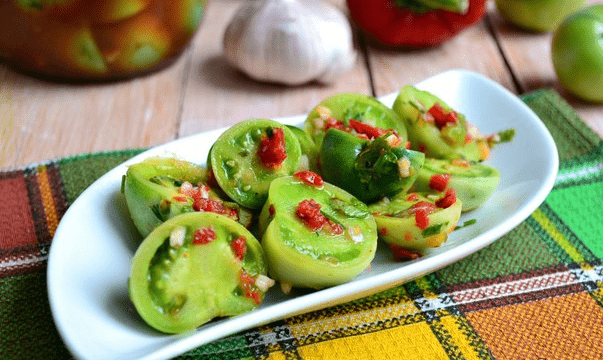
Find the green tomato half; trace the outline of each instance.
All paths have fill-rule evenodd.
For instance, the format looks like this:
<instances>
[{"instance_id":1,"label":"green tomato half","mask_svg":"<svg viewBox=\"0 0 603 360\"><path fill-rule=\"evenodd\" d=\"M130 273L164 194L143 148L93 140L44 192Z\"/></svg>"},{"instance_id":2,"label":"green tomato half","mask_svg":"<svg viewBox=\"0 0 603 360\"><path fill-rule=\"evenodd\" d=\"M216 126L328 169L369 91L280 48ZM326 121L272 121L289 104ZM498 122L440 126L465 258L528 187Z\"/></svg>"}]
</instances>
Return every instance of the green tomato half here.
<instances>
[{"instance_id":1,"label":"green tomato half","mask_svg":"<svg viewBox=\"0 0 603 360\"><path fill-rule=\"evenodd\" d=\"M349 125L349 120L355 120L369 125L378 128L386 130L394 130L404 144L407 139L407 132L404 124L395 112L374 97L357 93L338 93L324 100L313 109L308 115L304 124L304 129L314 140L317 146L320 147L326 131L325 128L328 119L342 122L345 126Z\"/></svg>"},{"instance_id":2,"label":"green tomato half","mask_svg":"<svg viewBox=\"0 0 603 360\"><path fill-rule=\"evenodd\" d=\"M461 216L462 202L458 199L450 206L445 208L437 207L436 202L441 199L440 194L430 193L413 193L409 194L400 194L390 199L385 199L369 206L369 210L373 215L377 224L380 238L388 243L412 250L420 251L441 246L447 239L449 234L453 231ZM418 213L421 204L429 203L432 210L427 212L427 222L421 223Z\"/></svg>"},{"instance_id":3,"label":"green tomato half","mask_svg":"<svg viewBox=\"0 0 603 360\"><path fill-rule=\"evenodd\" d=\"M272 120L264 119L251 119L239 123L229 128L216 140L209 153L208 164L211 168L218 183L223 191L232 199L243 206L252 209L261 209L266 200L270 184L274 179L284 176L291 175L297 171L301 155L301 147L295 135L287 126ZM274 137L276 129L281 129L284 135L284 149L286 157L276 166L268 166L263 162L261 154L262 142Z\"/></svg>"},{"instance_id":4,"label":"green tomato half","mask_svg":"<svg viewBox=\"0 0 603 360\"><path fill-rule=\"evenodd\" d=\"M437 128L428 111L437 103L447 112L455 111L451 107L438 97L430 92L420 90L408 84L401 89L393 105L393 109L403 120L408 130L408 134L412 149L424 152L427 157L447 159L453 159L458 158L473 161L483 160L483 156L480 151L478 142L467 137L467 122L464 115L456 112L457 118L456 124L451 123L441 128Z\"/></svg>"},{"instance_id":5,"label":"green tomato half","mask_svg":"<svg viewBox=\"0 0 603 360\"><path fill-rule=\"evenodd\" d=\"M218 212L240 222L244 226L249 227L251 223L251 212L235 203L224 201L225 196L208 184L210 183L207 170L198 165L175 158L152 157L141 162L130 166L123 178L122 188L130 214L135 225L143 237L147 236L150 232L166 220L185 213L204 210ZM183 194L182 186L185 181L197 187L198 194L192 189Z\"/></svg>"},{"instance_id":6,"label":"green tomato half","mask_svg":"<svg viewBox=\"0 0 603 360\"><path fill-rule=\"evenodd\" d=\"M477 163L471 164L467 162L462 162L454 160L443 160L427 158L424 163L413 186L411 191L427 192L437 190L430 187L431 180L434 176L443 175L448 175L447 184L447 188L454 188L457 198L461 200L463 212L472 210L482 205L491 195L499 184L500 178L500 173L497 169L482 163Z\"/></svg>"},{"instance_id":7,"label":"green tomato half","mask_svg":"<svg viewBox=\"0 0 603 360\"><path fill-rule=\"evenodd\" d=\"M584 5L585 0L496 0L495 3L499 14L506 20L524 29L536 32L547 32L555 30L564 19L567 16L580 8Z\"/></svg>"},{"instance_id":8,"label":"green tomato half","mask_svg":"<svg viewBox=\"0 0 603 360\"><path fill-rule=\"evenodd\" d=\"M326 182L322 186L310 185L295 177L291 176L277 179L272 182L267 202L264 206L260 215L259 227L262 234L262 246L265 250L269 267L270 276L284 284L298 287L318 289L341 284L351 280L367 268L375 255L377 243L376 225L365 204L343 190ZM314 229L298 215L302 202L314 201L320 208L320 215L329 220L323 226Z\"/></svg>"},{"instance_id":9,"label":"green tomato half","mask_svg":"<svg viewBox=\"0 0 603 360\"><path fill-rule=\"evenodd\" d=\"M154 230L141 244L133 257L129 282L129 295L137 311L145 322L157 330L167 333L179 333L194 329L216 317L238 315L252 310L261 303L271 280L266 277L266 267L262 247L254 236L241 225L221 215L210 213L189 213L169 220Z\"/></svg>"},{"instance_id":10,"label":"green tomato half","mask_svg":"<svg viewBox=\"0 0 603 360\"><path fill-rule=\"evenodd\" d=\"M603 102L603 5L596 5L584 9L567 17L555 32L552 41L552 59L556 74L561 85L574 95L586 101L598 103Z\"/></svg>"},{"instance_id":11,"label":"green tomato half","mask_svg":"<svg viewBox=\"0 0 603 360\"><path fill-rule=\"evenodd\" d=\"M409 189L415 180L426 156L423 153L406 149L400 146L392 147L387 139L390 134L371 140L362 139L344 131L329 128L323 140L319 155L319 161L322 174L327 181L349 192L362 201L369 203L380 199L385 196L391 196Z\"/></svg>"}]
</instances>

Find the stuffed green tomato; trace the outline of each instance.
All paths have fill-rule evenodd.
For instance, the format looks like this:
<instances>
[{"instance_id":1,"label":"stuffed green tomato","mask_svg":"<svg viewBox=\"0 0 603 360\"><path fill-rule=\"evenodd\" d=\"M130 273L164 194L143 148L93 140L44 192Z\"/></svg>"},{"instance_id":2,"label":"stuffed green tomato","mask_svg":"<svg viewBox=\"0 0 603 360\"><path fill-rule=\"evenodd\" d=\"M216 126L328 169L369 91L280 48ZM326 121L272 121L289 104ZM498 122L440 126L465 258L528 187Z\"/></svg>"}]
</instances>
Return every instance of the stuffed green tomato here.
<instances>
[{"instance_id":1,"label":"stuffed green tomato","mask_svg":"<svg viewBox=\"0 0 603 360\"><path fill-rule=\"evenodd\" d=\"M478 136L477 129L468 123L463 114L457 112L437 96L429 92L420 90L412 86L408 85L402 88L395 101L392 108L405 123L412 149L424 152L427 157L446 159L453 159L457 158L472 161L480 161L488 158L490 151L489 144Z\"/></svg>"},{"instance_id":2,"label":"stuffed green tomato","mask_svg":"<svg viewBox=\"0 0 603 360\"><path fill-rule=\"evenodd\" d=\"M122 180L122 188L130 214L135 225L143 237L147 236L152 230L165 221L180 214L197 211L206 211L218 213L229 217L248 227L251 223L251 212L232 202L224 201L225 196L211 183L207 170L201 166L175 158L152 157L146 159L139 163L129 166L127 171Z\"/></svg>"},{"instance_id":3,"label":"stuffed green tomato","mask_svg":"<svg viewBox=\"0 0 603 360\"><path fill-rule=\"evenodd\" d=\"M407 138L407 131L403 122L395 112L375 98L371 96L355 93L338 93L322 101L308 115L304 124L304 129L314 140L319 149L327 129L336 128L347 132L362 133L371 139L384 134L388 130L395 133L405 145Z\"/></svg>"},{"instance_id":4,"label":"stuffed green tomato","mask_svg":"<svg viewBox=\"0 0 603 360\"><path fill-rule=\"evenodd\" d=\"M325 134L319 154L319 161L324 179L329 182L349 192L362 201L368 203L379 200L385 196L391 196L409 189L415 180L422 165L425 157L423 153L405 149L402 142L394 133L388 132L381 136L370 140L365 139L338 129L329 129Z\"/></svg>"},{"instance_id":5,"label":"stuffed green tomato","mask_svg":"<svg viewBox=\"0 0 603 360\"><path fill-rule=\"evenodd\" d=\"M145 238L133 257L129 282L129 295L138 313L151 327L166 333L178 333L194 329L216 317L238 315L252 310L261 303L268 288L275 282L266 276L267 271L262 247L254 236L240 224L221 215L213 213L187 213L171 219L161 225Z\"/></svg>"},{"instance_id":6,"label":"stuffed green tomato","mask_svg":"<svg viewBox=\"0 0 603 360\"><path fill-rule=\"evenodd\" d=\"M445 194L427 193L401 193L392 198L386 198L376 203L369 205L369 211L373 214L379 230L379 237L390 244L394 253L401 248L420 252L428 248L440 247L446 240L448 236L453 230L460 219L462 202L455 197L454 189L448 189Z\"/></svg>"},{"instance_id":7,"label":"stuffed green tomato","mask_svg":"<svg viewBox=\"0 0 603 360\"><path fill-rule=\"evenodd\" d=\"M500 178L500 172L496 169L483 163L470 163L466 161L457 159L453 160L446 160L432 159L428 158L419 172L416 180L412 187L412 191L426 192L429 191L438 191L442 192L449 188L454 188L456 195L462 202L462 211L464 212L472 210L482 205L491 195L498 185Z\"/></svg>"},{"instance_id":8,"label":"stuffed green tomato","mask_svg":"<svg viewBox=\"0 0 603 360\"><path fill-rule=\"evenodd\" d=\"M239 123L226 130L216 141L209 152L208 163L220 188L232 199L243 206L252 209L259 209L263 206L268 194L268 190L271 181L279 177L293 174L298 168L301 155L301 147L294 133L286 126L270 119L251 119Z\"/></svg>"},{"instance_id":9,"label":"stuffed green tomato","mask_svg":"<svg viewBox=\"0 0 603 360\"><path fill-rule=\"evenodd\" d=\"M278 178L271 183L268 198L259 217L259 228L262 234L262 244L268 261L270 276L279 281L284 291L293 287L300 287L318 289L341 284L351 280L367 268L375 255L377 243L377 234L375 222L366 205L344 190L325 182L315 172L303 171L291 176Z\"/></svg>"}]
</instances>

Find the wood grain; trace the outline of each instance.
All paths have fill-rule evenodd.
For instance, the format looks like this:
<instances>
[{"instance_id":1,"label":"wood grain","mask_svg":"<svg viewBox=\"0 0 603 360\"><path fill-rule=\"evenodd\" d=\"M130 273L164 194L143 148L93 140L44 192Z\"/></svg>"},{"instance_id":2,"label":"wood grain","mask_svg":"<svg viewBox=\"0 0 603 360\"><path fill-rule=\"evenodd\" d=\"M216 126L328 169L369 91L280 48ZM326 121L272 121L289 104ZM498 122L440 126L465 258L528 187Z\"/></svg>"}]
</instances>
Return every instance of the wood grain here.
<instances>
[{"instance_id":1,"label":"wood grain","mask_svg":"<svg viewBox=\"0 0 603 360\"><path fill-rule=\"evenodd\" d=\"M210 1L206 14L207 21L202 25L193 45L193 54L188 72L182 118L179 135L184 136L211 129L230 125L251 118L273 118L306 114L322 100L335 93L349 91L370 94L370 85L369 76L361 53L353 69L332 84L324 84L312 83L295 87L273 84L262 83L252 80L228 64L222 52L222 41L225 28L238 8L248 2L247 0ZM340 6L343 2L336 0L332 2Z\"/></svg>"},{"instance_id":2,"label":"wood grain","mask_svg":"<svg viewBox=\"0 0 603 360\"><path fill-rule=\"evenodd\" d=\"M488 16L491 22L495 37L499 42L502 53L509 63L510 70L517 80L519 94L542 88L554 88L598 134L603 136L603 106L599 104L590 104L576 98L566 91L558 82L552 62L551 53L552 39L554 32L544 33L534 33L519 28L505 21L498 13L492 1L488 10ZM584 6L592 5L601 2L598 0L588 0Z\"/></svg>"}]
</instances>

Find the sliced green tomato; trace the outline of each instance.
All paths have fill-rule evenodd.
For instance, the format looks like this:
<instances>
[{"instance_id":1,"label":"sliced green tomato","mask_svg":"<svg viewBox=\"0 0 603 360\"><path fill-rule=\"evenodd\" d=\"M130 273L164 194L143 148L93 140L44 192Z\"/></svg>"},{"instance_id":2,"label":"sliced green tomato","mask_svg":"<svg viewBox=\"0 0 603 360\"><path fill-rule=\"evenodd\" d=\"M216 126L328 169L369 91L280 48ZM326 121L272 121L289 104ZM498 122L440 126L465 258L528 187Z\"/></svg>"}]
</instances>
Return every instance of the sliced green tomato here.
<instances>
[{"instance_id":1,"label":"sliced green tomato","mask_svg":"<svg viewBox=\"0 0 603 360\"><path fill-rule=\"evenodd\" d=\"M61 24L54 28L52 34L44 34L44 42L40 44L47 49L48 58L45 59L50 65L58 67L70 72L80 73L88 75L101 75L107 72L108 68L95 41L89 28L80 26L64 25Z\"/></svg>"},{"instance_id":2,"label":"sliced green tomato","mask_svg":"<svg viewBox=\"0 0 603 360\"><path fill-rule=\"evenodd\" d=\"M424 157L423 153L406 149L402 146L392 147L387 139L388 134L373 140L365 140L344 131L329 128L323 140L319 155L320 168L325 180L349 192L362 201L369 203L380 199L385 196L391 196L409 189L415 180L423 163Z\"/></svg>"},{"instance_id":3,"label":"sliced green tomato","mask_svg":"<svg viewBox=\"0 0 603 360\"><path fill-rule=\"evenodd\" d=\"M442 160L427 158L412 188L413 191L425 192L435 190L429 187L431 178L440 174L446 174L450 176L448 180L448 188L454 188L457 198L461 200L463 212L475 209L483 204L491 195L499 184L500 178L500 173L497 169L482 163L471 163L454 160Z\"/></svg>"},{"instance_id":4,"label":"sliced green tomato","mask_svg":"<svg viewBox=\"0 0 603 360\"><path fill-rule=\"evenodd\" d=\"M95 36L99 42L99 46L107 62L113 70L125 72L138 71L152 68L169 55L172 40L168 31L163 24L161 19L148 12L145 12L131 19L106 27L99 27L95 29Z\"/></svg>"},{"instance_id":5,"label":"sliced green tomato","mask_svg":"<svg viewBox=\"0 0 603 360\"><path fill-rule=\"evenodd\" d=\"M341 93L332 96L324 100L311 111L305 120L304 129L314 140L319 148L326 131L325 126L327 119L332 118L338 121L342 121L346 126L349 125L349 120L354 120L382 129L387 130L394 129L404 144L407 139L407 130L402 121L394 111L373 97L357 93Z\"/></svg>"},{"instance_id":6,"label":"sliced green tomato","mask_svg":"<svg viewBox=\"0 0 603 360\"><path fill-rule=\"evenodd\" d=\"M252 209L260 209L266 200L270 184L276 178L293 174L298 168L301 155L300 145L295 135L284 125L275 121L266 119L251 119L239 123L226 130L216 141L210 150L208 162L221 189L232 199L243 206ZM279 166L269 167L263 164L259 154L261 148L262 140L267 139L274 129L283 129L286 157Z\"/></svg>"},{"instance_id":7,"label":"sliced green tomato","mask_svg":"<svg viewBox=\"0 0 603 360\"><path fill-rule=\"evenodd\" d=\"M448 236L453 230L460 218L462 205L461 201L457 199L455 203L446 208L435 207L435 210L427 215L428 223L422 229L418 224L416 212L412 207L419 202L427 202L434 205L439 198L440 194L416 193L416 199L409 200L409 194L400 194L390 199L381 201L369 206L369 210L373 215L377 224L380 238L388 243L397 245L407 249L419 251L440 246L446 241Z\"/></svg>"},{"instance_id":8,"label":"sliced green tomato","mask_svg":"<svg viewBox=\"0 0 603 360\"><path fill-rule=\"evenodd\" d=\"M286 125L293 133L296 137L300 145L302 156L300 160L300 170L310 170L316 172L318 171L318 152L319 150L313 140L305 131L300 128L290 125Z\"/></svg>"},{"instance_id":9,"label":"sliced green tomato","mask_svg":"<svg viewBox=\"0 0 603 360\"><path fill-rule=\"evenodd\" d=\"M136 227L143 236L147 236L150 232L162 223L167 220L181 214L195 211L195 201L191 193L183 194L180 190L183 183L187 182L195 186L200 185L205 193L202 197L214 202L221 209L216 209L210 205L208 211L221 212L245 226L251 226L251 212L235 203L224 201L225 196L208 185L209 179L206 169L195 164L174 158L161 158L157 157L147 159L142 162L130 166L123 180L123 191L129 211Z\"/></svg>"},{"instance_id":10,"label":"sliced green tomato","mask_svg":"<svg viewBox=\"0 0 603 360\"><path fill-rule=\"evenodd\" d=\"M276 179L272 182L268 199L261 212L259 226L262 236L262 245L266 253L271 276L283 284L288 284L292 286L317 289L337 285L351 280L367 268L374 257L377 244L377 235L375 223L365 204L343 190L325 182L322 186L309 185L293 176ZM312 199L321 206L320 213L333 223L341 225L341 233L334 233L330 224L313 230L296 215L300 202Z\"/></svg>"},{"instance_id":11,"label":"sliced green tomato","mask_svg":"<svg viewBox=\"0 0 603 360\"><path fill-rule=\"evenodd\" d=\"M89 5L89 13L92 21L100 23L111 23L121 21L127 19L136 15L143 11L149 4L149 0L95 0L95 2Z\"/></svg>"},{"instance_id":12,"label":"sliced green tomato","mask_svg":"<svg viewBox=\"0 0 603 360\"><path fill-rule=\"evenodd\" d=\"M194 329L216 317L238 315L254 309L264 298L266 288L259 285L263 281L267 271L262 248L257 239L241 225L223 216L211 213L189 213L170 219L154 230L141 244L133 257L129 282L129 295L138 313L151 327L166 333L178 333ZM199 230L206 235L195 238L195 232Z\"/></svg>"},{"instance_id":13,"label":"sliced green tomato","mask_svg":"<svg viewBox=\"0 0 603 360\"><path fill-rule=\"evenodd\" d=\"M408 136L411 143L412 149L424 152L427 157L447 159L461 158L470 161L482 160L478 145L475 140L467 140L467 123L463 114L457 113L459 119L454 125L448 124L439 129L433 121L427 121L430 117L428 111L436 102L447 112L454 111L451 107L438 97L430 92L420 90L409 85L402 88L393 105L393 109L404 122L408 130Z\"/></svg>"}]
</instances>

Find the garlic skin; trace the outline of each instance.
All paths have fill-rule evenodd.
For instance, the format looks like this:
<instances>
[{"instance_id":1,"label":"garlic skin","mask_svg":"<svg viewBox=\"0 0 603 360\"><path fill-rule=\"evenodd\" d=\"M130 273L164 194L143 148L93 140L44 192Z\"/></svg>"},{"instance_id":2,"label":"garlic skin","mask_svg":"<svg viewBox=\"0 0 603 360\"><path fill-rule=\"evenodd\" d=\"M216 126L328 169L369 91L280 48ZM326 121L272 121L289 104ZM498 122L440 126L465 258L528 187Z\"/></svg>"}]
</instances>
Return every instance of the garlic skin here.
<instances>
[{"instance_id":1,"label":"garlic skin","mask_svg":"<svg viewBox=\"0 0 603 360\"><path fill-rule=\"evenodd\" d=\"M313 81L324 83L330 83L351 69L355 63L357 56L354 46L351 25L343 13L333 5L317 0L265 0L245 4L237 12L226 29L223 40L224 52L229 63L255 80L292 85L298 85Z\"/></svg>"}]
</instances>

